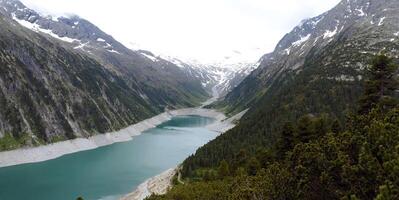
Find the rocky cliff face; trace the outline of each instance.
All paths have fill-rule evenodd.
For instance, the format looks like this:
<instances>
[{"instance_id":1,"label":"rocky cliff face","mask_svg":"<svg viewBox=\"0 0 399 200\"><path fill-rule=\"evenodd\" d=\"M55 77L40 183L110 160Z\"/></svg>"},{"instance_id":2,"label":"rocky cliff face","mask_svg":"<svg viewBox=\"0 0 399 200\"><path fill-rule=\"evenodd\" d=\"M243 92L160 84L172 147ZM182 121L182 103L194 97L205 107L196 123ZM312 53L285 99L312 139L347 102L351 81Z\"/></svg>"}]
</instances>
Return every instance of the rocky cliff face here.
<instances>
[{"instance_id":1,"label":"rocky cliff face","mask_svg":"<svg viewBox=\"0 0 399 200\"><path fill-rule=\"evenodd\" d=\"M368 64L370 56L383 51L390 52L393 56L397 56L399 41L399 1L393 0L343 0L333 9L319 16L305 20L284 37L278 44L274 52L264 55L259 68L246 78L237 88L227 95L226 99L219 106L225 107L229 112L237 112L253 105L265 96L284 95L275 93L278 87L290 84L293 91L300 86L309 89L318 84L320 86L327 82L343 86L339 90L349 90L353 92L353 96L349 95L344 97L341 103L348 104L357 97L358 87L361 83L365 68ZM320 93L332 91L335 87L325 87L324 91L318 90ZM309 76L303 79L297 78L305 75Z\"/></svg>"},{"instance_id":2,"label":"rocky cliff face","mask_svg":"<svg viewBox=\"0 0 399 200\"><path fill-rule=\"evenodd\" d=\"M26 28L30 29L52 40L55 40L65 47L75 51L79 51L96 60L103 65L109 70L126 80L129 85L133 86L137 85L137 89L150 104L155 105L160 109L166 106L178 107L181 106L191 106L206 98L207 94L202 87L199 80L195 77L190 76L173 63L155 56L151 52L145 51L134 51L126 47L88 21L77 16L60 17L44 16L37 12L26 7L19 0L2 0L0 3L0 13L8 17L13 19Z\"/></svg>"},{"instance_id":3,"label":"rocky cliff face","mask_svg":"<svg viewBox=\"0 0 399 200\"><path fill-rule=\"evenodd\" d=\"M153 57L150 52L141 52L128 49L89 22L78 17L60 18L45 17L27 8L18 1L10 0L0 0L0 150L44 144L79 137L86 137L95 134L117 130L161 112L166 106L173 107L193 106L209 96L202 87L199 80L189 76L173 63L162 59Z\"/></svg>"}]
</instances>

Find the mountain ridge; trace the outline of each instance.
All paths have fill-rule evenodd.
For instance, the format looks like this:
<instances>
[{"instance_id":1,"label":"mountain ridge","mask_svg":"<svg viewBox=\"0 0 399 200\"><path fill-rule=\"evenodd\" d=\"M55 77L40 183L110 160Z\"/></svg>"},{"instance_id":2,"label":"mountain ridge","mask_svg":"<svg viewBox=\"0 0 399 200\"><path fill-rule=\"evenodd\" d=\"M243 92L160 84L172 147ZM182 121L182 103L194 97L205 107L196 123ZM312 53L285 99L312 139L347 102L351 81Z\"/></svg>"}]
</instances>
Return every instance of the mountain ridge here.
<instances>
[{"instance_id":1,"label":"mountain ridge","mask_svg":"<svg viewBox=\"0 0 399 200\"><path fill-rule=\"evenodd\" d=\"M398 155L394 148L398 147L398 132L399 128L398 113L399 20L399 0L342 0L338 5L322 15L304 21L283 37L274 52L263 55L260 67L253 72L222 101L214 105L231 114L250 107L237 126L205 145L184 161L180 177L186 184L177 184L164 195L153 195L150 199L240 199L398 199L399 187L397 175Z\"/></svg>"},{"instance_id":2,"label":"mountain ridge","mask_svg":"<svg viewBox=\"0 0 399 200\"><path fill-rule=\"evenodd\" d=\"M141 86L136 88L145 96L149 99L151 104L158 105L160 110L167 105L180 104L187 106L193 106L192 102L200 103L197 99L205 99L207 95L201 87L199 80L195 77L188 76L180 69L172 63L162 59L154 59L139 51L134 51L129 49L109 35L90 22L75 15L68 17L58 17L44 16L37 12L28 8L22 3L16 0L2 0L0 2L3 8L0 12L13 19L23 26L27 28L61 42L60 44L85 54L95 59L112 71L122 77L130 84ZM173 100L166 96L161 98L153 92L154 90L176 96L183 97ZM162 83L164 88L158 88ZM153 84L146 84L148 82Z\"/></svg>"},{"instance_id":3,"label":"mountain ridge","mask_svg":"<svg viewBox=\"0 0 399 200\"><path fill-rule=\"evenodd\" d=\"M167 107L172 108L191 107L199 104L209 96L202 87L198 79L189 76L177 66L165 60L155 62L139 52L135 52L127 48L89 22L76 16L55 18L44 17L15 0L0 0L0 59L1 63L0 84L0 150L4 150L41 145L81 137L88 137L97 134L115 131L160 113Z\"/></svg>"},{"instance_id":4,"label":"mountain ridge","mask_svg":"<svg viewBox=\"0 0 399 200\"><path fill-rule=\"evenodd\" d=\"M159 71L159 75L154 78L151 77L152 81L157 81L164 73L168 73L168 77L173 77L181 82L184 81L186 85L191 84L190 89L182 89L189 93L196 90L196 96L200 96L201 88L196 88L200 83L206 90L210 97L214 94L214 86L218 92L218 96L223 97L243 80L255 67L252 63L241 58L238 60L232 57L241 55L239 51L234 51L231 56L226 56L222 62L203 64L191 61L183 61L179 59L168 56L158 55L146 50L136 49L130 49L110 36L88 21L76 15L54 17L50 15L46 16L28 8L17 0L1 0L0 4L3 4L3 12L25 27L40 33L46 34L56 39L66 42L75 50L81 51L101 62L105 66L116 73L132 76L140 76L136 79L143 79L142 74L148 74L145 69L138 66L147 66ZM140 91L147 97L146 91ZM164 100L170 103L171 100ZM137 68L133 70L128 68ZM153 103L162 103L158 101Z\"/></svg>"},{"instance_id":5,"label":"mountain ridge","mask_svg":"<svg viewBox=\"0 0 399 200\"><path fill-rule=\"evenodd\" d=\"M370 40L370 44L369 49L364 49L360 41L353 41L352 49L359 48L359 58L365 57L365 55L378 53L381 49L375 48L378 44L387 43L395 44L398 39L399 32L397 20L398 16L394 14L398 6L396 2L391 0L383 1L366 0L358 1L352 0L350 1L342 1L335 7L329 11L316 17L305 20L282 38L272 53L266 54L262 57L260 67L251 74L232 92L227 95L225 100L218 105L218 107L225 108L227 112L231 112L236 113L249 107L258 101L273 83L275 78L285 71L301 71L304 66L307 56L322 51L337 42L339 42L346 38L353 39L350 37L379 37L379 40ZM336 77L330 77L330 78L346 80L358 80L363 75L361 72L368 63L359 59L350 59L353 61L345 61L357 66L358 70L355 75L343 73ZM398 52L390 44L386 48L392 52ZM369 32L357 33L360 29L369 30ZM340 63L337 65L349 66L349 63ZM376 36L369 36L372 32ZM247 87L256 87L251 90Z\"/></svg>"}]
</instances>

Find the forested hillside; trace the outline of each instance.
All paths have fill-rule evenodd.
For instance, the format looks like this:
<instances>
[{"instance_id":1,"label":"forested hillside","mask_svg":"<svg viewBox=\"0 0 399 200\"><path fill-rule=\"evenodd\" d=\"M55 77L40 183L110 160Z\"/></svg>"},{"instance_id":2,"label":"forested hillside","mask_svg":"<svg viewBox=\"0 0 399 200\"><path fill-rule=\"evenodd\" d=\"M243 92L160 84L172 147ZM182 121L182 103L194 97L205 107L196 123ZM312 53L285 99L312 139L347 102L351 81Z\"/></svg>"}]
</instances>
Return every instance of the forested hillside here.
<instances>
[{"instance_id":1,"label":"forested hillside","mask_svg":"<svg viewBox=\"0 0 399 200\"><path fill-rule=\"evenodd\" d=\"M181 171L187 184L174 187L167 195L151 199L398 199L399 177L398 168L399 128L397 98L398 31L399 5L397 0L343 0L337 6L321 15L304 21L283 37L276 47L275 51L262 57L260 67L253 72L222 101L212 106L232 114L250 108L237 127L207 144L186 160Z\"/></svg>"},{"instance_id":2,"label":"forested hillside","mask_svg":"<svg viewBox=\"0 0 399 200\"><path fill-rule=\"evenodd\" d=\"M330 10L318 16L304 20L290 32L285 35L279 42L274 51L262 57L260 66L252 73L222 101L215 106L224 110L229 113L236 113L251 107L256 107L257 103L264 105L269 104L267 112L273 112L278 114L269 114L273 121L277 122L281 119L273 117L289 117L291 120L298 117L304 111L311 113L316 111L333 112L338 118L342 118L345 111L353 105L360 94L360 88L363 81L364 69L368 64L370 56L375 55L384 49L394 57L397 57L399 36L399 2L395 0L342 0L339 4ZM287 111L293 113L285 116L279 115Z\"/></svg>"},{"instance_id":3,"label":"forested hillside","mask_svg":"<svg viewBox=\"0 0 399 200\"><path fill-rule=\"evenodd\" d=\"M329 199L399 199L399 111L397 91L398 87L398 78L396 74L398 67L397 61L386 56L381 55L374 58L368 72L363 94L349 113L341 120L328 112L316 114L312 113L304 113L294 120L288 119L280 126L272 130L274 137L270 137L264 130L264 120L268 118L266 113L260 110L239 124L237 128L230 131L198 150L196 154L187 159L183 164L182 172L185 183L176 185L170 192L162 196L153 196L148 199Z\"/></svg>"}]
</instances>

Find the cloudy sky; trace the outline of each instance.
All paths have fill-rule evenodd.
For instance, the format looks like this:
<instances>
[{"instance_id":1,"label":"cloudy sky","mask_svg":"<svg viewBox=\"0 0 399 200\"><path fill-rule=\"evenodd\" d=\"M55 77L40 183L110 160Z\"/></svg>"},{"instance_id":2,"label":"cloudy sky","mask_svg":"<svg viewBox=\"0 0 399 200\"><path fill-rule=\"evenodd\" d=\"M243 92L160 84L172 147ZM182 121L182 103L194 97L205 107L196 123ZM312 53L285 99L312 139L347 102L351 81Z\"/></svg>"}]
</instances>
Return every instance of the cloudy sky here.
<instances>
[{"instance_id":1,"label":"cloudy sky","mask_svg":"<svg viewBox=\"0 0 399 200\"><path fill-rule=\"evenodd\" d=\"M328 10L337 4L341 0L22 0L27 6L46 14L61 15L74 13L94 23L102 29L127 45L149 50L159 54L163 54L185 59L196 59L203 62L211 62L221 60L228 56L235 56L251 60L259 58L262 54L272 51L279 40L303 19L318 15ZM241 57L238 52L242 53Z\"/></svg>"}]
</instances>

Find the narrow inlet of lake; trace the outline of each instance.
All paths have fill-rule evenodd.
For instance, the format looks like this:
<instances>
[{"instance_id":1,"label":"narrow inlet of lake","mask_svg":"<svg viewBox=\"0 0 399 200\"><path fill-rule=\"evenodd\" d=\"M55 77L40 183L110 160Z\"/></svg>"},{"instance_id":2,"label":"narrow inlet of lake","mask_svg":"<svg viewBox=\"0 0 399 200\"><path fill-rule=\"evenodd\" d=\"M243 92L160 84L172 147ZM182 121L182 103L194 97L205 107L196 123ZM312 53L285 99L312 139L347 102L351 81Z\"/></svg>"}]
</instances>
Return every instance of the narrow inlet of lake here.
<instances>
[{"instance_id":1,"label":"narrow inlet of lake","mask_svg":"<svg viewBox=\"0 0 399 200\"><path fill-rule=\"evenodd\" d=\"M60 158L39 163L19 165L0 169L0 199L9 200L74 200L81 195L86 200L108 199L114 200L130 192L147 179L179 164L187 157L192 154L200 147L216 137L217 133L207 130L205 126L212 123L215 119L196 116L180 116L173 119L145 132L141 135L128 142L115 144L93 150L80 152L64 156Z\"/></svg>"}]
</instances>

